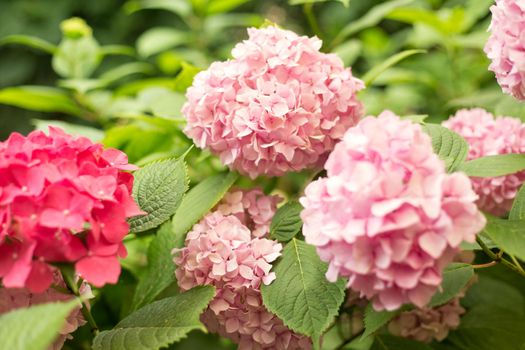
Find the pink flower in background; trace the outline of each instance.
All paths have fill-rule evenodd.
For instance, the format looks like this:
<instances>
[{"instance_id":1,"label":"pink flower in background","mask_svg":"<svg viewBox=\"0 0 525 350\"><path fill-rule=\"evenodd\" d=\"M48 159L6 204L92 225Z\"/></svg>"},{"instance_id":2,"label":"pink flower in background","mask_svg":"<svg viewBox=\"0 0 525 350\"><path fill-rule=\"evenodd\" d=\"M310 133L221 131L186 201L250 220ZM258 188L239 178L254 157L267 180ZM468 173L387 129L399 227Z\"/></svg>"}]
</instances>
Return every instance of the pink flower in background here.
<instances>
[{"instance_id":1,"label":"pink flower in background","mask_svg":"<svg viewBox=\"0 0 525 350\"><path fill-rule=\"evenodd\" d=\"M513 95L516 99L525 100L525 42L523 38L525 35L525 3L521 0L496 0L496 4L491 7L492 17L491 25L489 29L491 34L485 46L485 51L491 62L489 69L494 72L498 81L504 92Z\"/></svg>"},{"instance_id":2,"label":"pink flower in background","mask_svg":"<svg viewBox=\"0 0 525 350\"><path fill-rule=\"evenodd\" d=\"M333 282L340 276L349 277L348 286L372 301L376 310L395 310L405 303L412 303L422 308L436 291L442 280L442 271L458 251L461 241L474 242L476 234L485 226L485 219L475 205L477 197L472 188L469 178L460 173L446 174L443 162L434 154L430 138L419 125L404 121L387 110L377 118L368 117L346 132L342 142L337 145L326 163L327 176L311 183L307 188L301 202L305 209L301 215L304 222L303 233L307 242L316 246L321 259L329 263L327 278Z\"/></svg>"},{"instance_id":3,"label":"pink flower in background","mask_svg":"<svg viewBox=\"0 0 525 350\"><path fill-rule=\"evenodd\" d=\"M52 287L40 293L34 293L27 289L19 288L7 289L0 286L0 315L18 309L45 303L56 302L62 302L71 300L75 297L69 294L63 293ZM58 350L62 348L65 341L72 338L71 334L79 327L86 323L83 317L79 306L72 311L65 321L58 337L51 346L49 350ZM67 291L66 286L59 273L54 273L52 277L53 284L57 287ZM80 288L80 294L86 298L93 298L90 287L87 283L83 283Z\"/></svg>"},{"instance_id":4,"label":"pink flower in background","mask_svg":"<svg viewBox=\"0 0 525 350\"><path fill-rule=\"evenodd\" d=\"M275 274L271 272L272 264L281 254L282 245L267 238L269 231L269 224L276 210L276 206L280 199L276 196L267 196L259 189L248 191L235 190L227 194L214 210L193 227L187 235L184 249L174 249L176 256L174 260L178 267L176 271L177 280L181 290L187 290L199 285L214 285L217 290L216 295L202 319L210 331L215 332L238 343L240 349L305 349L311 346L308 338L295 334L283 325L282 321L266 310L262 302L260 287L262 283L269 284L275 279Z\"/></svg>"},{"instance_id":5,"label":"pink flower in background","mask_svg":"<svg viewBox=\"0 0 525 350\"><path fill-rule=\"evenodd\" d=\"M525 127L520 120L509 117L500 117L496 118L490 113L481 108L460 110L448 120L443 122L444 126L456 132L465 138L469 144L469 160L484 156L513 153L525 153ZM503 216L511 209L513 201L520 187L525 181L525 171L514 174L493 178L472 178L473 188L479 197L478 206L483 210L497 216Z\"/></svg>"},{"instance_id":6,"label":"pink flower in background","mask_svg":"<svg viewBox=\"0 0 525 350\"><path fill-rule=\"evenodd\" d=\"M26 288L36 293L45 291L51 285L54 268L49 263L56 262L74 262L78 275L98 287L108 283L116 283L120 273L118 257L127 254L121 240L128 232L127 218L142 213L131 197L133 175L122 170L131 170L136 168L128 163L126 155L116 150L106 149L100 144L94 144L86 138L74 138L59 129L50 127L49 136L40 131L31 132L27 137L14 133L4 142L0 142L0 277L4 286L8 288Z\"/></svg>"},{"instance_id":7,"label":"pink flower in background","mask_svg":"<svg viewBox=\"0 0 525 350\"><path fill-rule=\"evenodd\" d=\"M185 132L200 148L208 148L220 157L222 162L230 167L254 178L260 175L278 176L290 171L298 171L310 167L321 166L326 157L348 128L356 124L362 114L362 104L356 98L356 93L364 87L363 82L353 77L350 69L345 69L341 60L336 55L320 53L321 41L316 38L301 37L290 31L271 26L262 29L248 28L249 39L236 45L232 52L233 59L225 62L215 62L205 71L198 74L186 95L188 101L182 109L188 123Z\"/></svg>"}]
</instances>

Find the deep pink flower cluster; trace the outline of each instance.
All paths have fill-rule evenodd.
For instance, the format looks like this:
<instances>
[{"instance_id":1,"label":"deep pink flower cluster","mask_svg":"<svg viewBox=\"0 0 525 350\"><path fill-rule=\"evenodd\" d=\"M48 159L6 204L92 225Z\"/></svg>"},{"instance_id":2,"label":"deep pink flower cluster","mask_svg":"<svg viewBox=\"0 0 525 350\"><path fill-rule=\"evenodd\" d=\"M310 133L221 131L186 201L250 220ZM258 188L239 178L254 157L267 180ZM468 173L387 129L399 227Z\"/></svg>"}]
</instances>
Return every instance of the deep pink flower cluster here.
<instances>
[{"instance_id":1,"label":"deep pink flower cluster","mask_svg":"<svg viewBox=\"0 0 525 350\"><path fill-rule=\"evenodd\" d=\"M124 256L126 252L121 240L128 232L127 217L142 214L131 196L133 177L127 170L135 170L134 166L128 164L126 154L113 149L104 149L102 145L93 143L86 138L75 138L56 128L50 128L48 136L40 131L33 132L26 137L16 133L12 134L7 141L0 143L0 277L4 286L8 288L27 288L33 292L42 292L49 287L53 279L52 262L72 262L80 276L96 286L117 282L120 271L118 256Z\"/></svg>"},{"instance_id":2,"label":"deep pink flower cluster","mask_svg":"<svg viewBox=\"0 0 525 350\"><path fill-rule=\"evenodd\" d=\"M50 288L40 293L33 293L29 290L24 288L16 288L10 289L0 287L0 314L6 313L10 311L35 305L52 302L60 302L72 300L75 296L63 293L54 288ZM60 334L49 349L52 350L58 350L62 349L64 342L68 339L72 338L71 335L75 330L86 323L83 317L79 306L72 311L65 321L64 325L60 331ZM82 283L79 291L82 296L87 299L93 298L90 287L87 283ZM59 273L54 273L53 278L53 284L57 287L67 291L66 286Z\"/></svg>"},{"instance_id":3,"label":"deep pink flower cluster","mask_svg":"<svg viewBox=\"0 0 525 350\"><path fill-rule=\"evenodd\" d=\"M492 18L490 28L491 34L485 46L485 51L491 62L489 69L494 72L498 81L504 92L508 93L521 100L525 100L525 42L523 39L525 35L525 2L522 0L496 0L496 5L491 6Z\"/></svg>"},{"instance_id":4,"label":"deep pink flower cluster","mask_svg":"<svg viewBox=\"0 0 525 350\"><path fill-rule=\"evenodd\" d=\"M271 271L272 263L281 255L282 245L267 238L269 231L269 224L275 212L279 197L265 196L260 190L234 191L226 195L217 208L196 224L187 236L184 248L173 250L177 254L175 261L178 267L176 271L177 280L180 288L186 290L198 285L214 285L217 290L216 295L202 319L209 329L231 339L239 344L240 349L305 349L311 345L307 338L293 333L274 315L265 309L260 292L261 283L270 284L275 278L275 274Z\"/></svg>"},{"instance_id":5,"label":"deep pink flower cluster","mask_svg":"<svg viewBox=\"0 0 525 350\"><path fill-rule=\"evenodd\" d=\"M446 174L443 162L434 154L430 138L419 125L403 120L388 111L375 118L369 116L347 131L342 142L337 145L326 163L327 177L319 179L308 186L301 202L305 208L301 215L304 222L303 232L308 243L315 245L322 260L329 262L328 279L334 281L340 276L349 277L348 286L372 301L375 309L393 310L408 302L422 307L428 302L441 283L443 268L453 259L462 241L474 242L476 234L485 226L485 219L474 203L477 197L473 190L469 179L462 173Z\"/></svg>"},{"instance_id":6,"label":"deep pink flower cluster","mask_svg":"<svg viewBox=\"0 0 525 350\"><path fill-rule=\"evenodd\" d=\"M320 53L321 41L316 38L301 37L292 32L272 26L260 29L248 28L249 39L236 45L232 52L233 59L225 62L215 62L206 70L197 75L186 96L188 101L182 109L188 123L185 132L201 149L206 147L219 156L224 164L253 178L259 175L279 176L289 171L298 171L309 167L320 166L327 154L341 138L348 127L355 125L362 114L363 106L356 98L356 93L364 87L363 82L353 77L350 69L345 69L341 60L336 55Z\"/></svg>"},{"instance_id":7,"label":"deep pink flower cluster","mask_svg":"<svg viewBox=\"0 0 525 350\"><path fill-rule=\"evenodd\" d=\"M469 160L484 156L513 153L525 153L525 126L520 120L509 117L500 117L496 118L490 113L480 108L460 110L448 120L442 124L464 137L469 144ZM478 206L483 210L497 216L503 216L511 209L513 201L520 187L525 181L525 171L514 174L493 178L472 178L473 187L479 197Z\"/></svg>"}]
</instances>

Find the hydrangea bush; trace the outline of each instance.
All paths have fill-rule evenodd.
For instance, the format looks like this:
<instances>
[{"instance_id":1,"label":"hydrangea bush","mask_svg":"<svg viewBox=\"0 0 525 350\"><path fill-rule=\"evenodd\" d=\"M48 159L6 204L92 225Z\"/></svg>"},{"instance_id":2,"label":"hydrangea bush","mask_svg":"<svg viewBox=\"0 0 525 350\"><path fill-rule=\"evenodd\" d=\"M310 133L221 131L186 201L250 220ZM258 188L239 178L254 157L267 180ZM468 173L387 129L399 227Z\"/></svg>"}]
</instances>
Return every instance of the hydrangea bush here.
<instances>
[{"instance_id":1,"label":"hydrangea bush","mask_svg":"<svg viewBox=\"0 0 525 350\"><path fill-rule=\"evenodd\" d=\"M324 43L312 1L302 6L314 36L300 35L285 24L266 22L248 28L241 41L225 48L227 57L195 66L186 62L200 55L190 49L171 53L172 30L163 27L160 41L150 46L143 40L137 46L143 58L156 54L160 68L181 59L172 76L133 80L147 62L131 62L104 73L97 71L104 57L114 54L134 55L123 47L101 47L90 27L79 17L62 22L63 37L59 46L27 37L9 37L5 43L25 43L53 54L53 68L62 78L58 88L25 87L10 94L32 93L16 100L35 109L52 100L56 107L47 111L62 112L84 119L82 123L55 122L26 134L15 132L0 143L0 349L225 349L420 350L521 349L525 344L525 294L523 287L525 252L525 129L520 119L482 106L455 109L448 119L420 114L404 114L385 103L377 114L366 112L375 90L393 80L414 80L401 65L422 50L400 51L362 74L362 61L349 68L349 51L362 49L353 42L339 42L383 18L412 24L432 17L434 36L445 37L457 19L458 8L448 8L436 15L402 0L393 0L378 6ZM486 43L487 62L504 91L522 100L524 91L521 81L525 36L522 32L525 2L497 0L491 9L490 37ZM191 1L191 6L128 2L127 11L167 7L200 28L202 50L206 49L205 33L229 16L223 13L244 2L210 1L204 5ZM466 21L443 46L453 53L468 26ZM0 103L11 99L0 89ZM353 5L342 0L334 9ZM123 79L132 81L109 91ZM451 97L450 106L463 106ZM430 46L413 38L410 42Z\"/></svg>"}]
</instances>

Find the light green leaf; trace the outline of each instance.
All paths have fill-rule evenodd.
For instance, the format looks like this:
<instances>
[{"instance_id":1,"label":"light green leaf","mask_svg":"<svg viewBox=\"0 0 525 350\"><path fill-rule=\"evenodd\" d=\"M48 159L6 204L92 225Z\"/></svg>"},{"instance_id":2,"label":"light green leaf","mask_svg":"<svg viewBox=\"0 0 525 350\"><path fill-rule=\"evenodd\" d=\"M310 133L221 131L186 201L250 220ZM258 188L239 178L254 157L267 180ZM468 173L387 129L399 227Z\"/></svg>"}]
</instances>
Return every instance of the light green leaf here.
<instances>
[{"instance_id":1,"label":"light green leaf","mask_svg":"<svg viewBox=\"0 0 525 350\"><path fill-rule=\"evenodd\" d=\"M278 209L272 220L270 228L270 236L275 239L285 242L293 238L301 229L303 224L300 215L303 208L297 201L290 201Z\"/></svg>"},{"instance_id":2,"label":"light green leaf","mask_svg":"<svg viewBox=\"0 0 525 350\"><path fill-rule=\"evenodd\" d=\"M495 155L482 157L468 161L460 165L457 170L462 171L469 176L476 177L495 177L507 175L519 172L520 171L525 170L525 154L504 154L502 155Z\"/></svg>"},{"instance_id":3,"label":"light green leaf","mask_svg":"<svg viewBox=\"0 0 525 350\"><path fill-rule=\"evenodd\" d=\"M276 274L276 279L272 284L262 286L261 290L264 303L268 310L275 314L290 328L295 331L312 337L315 344L319 342L321 336L331 323L338 312L339 307L344 299L345 281L341 279L334 283L327 282L325 275L328 266L320 260L313 246L309 245L302 241L293 238L285 247L282 256L273 269Z\"/></svg>"},{"instance_id":4,"label":"light green leaf","mask_svg":"<svg viewBox=\"0 0 525 350\"><path fill-rule=\"evenodd\" d=\"M426 344L409 339L399 337L395 337L390 335L384 334L386 335L379 335L375 337L375 340L370 350L432 350L432 348Z\"/></svg>"},{"instance_id":5,"label":"light green leaf","mask_svg":"<svg viewBox=\"0 0 525 350\"><path fill-rule=\"evenodd\" d=\"M125 11L129 14L131 14L141 10L148 9L160 9L169 11L178 15L183 18L191 14L192 10L191 6L189 1L159 0L133 0L127 2L124 7Z\"/></svg>"},{"instance_id":6,"label":"light green leaf","mask_svg":"<svg viewBox=\"0 0 525 350\"><path fill-rule=\"evenodd\" d=\"M396 54L390 57L386 60L369 70L362 78L366 86L370 86L375 80L378 76L389 68L395 65L406 58L417 54L426 53L426 50L407 50Z\"/></svg>"},{"instance_id":7,"label":"light green leaf","mask_svg":"<svg viewBox=\"0 0 525 350\"><path fill-rule=\"evenodd\" d=\"M524 220L525 218L525 186L523 185L522 185L519 191L514 200L511 210L509 214L509 220Z\"/></svg>"},{"instance_id":8,"label":"light green leaf","mask_svg":"<svg viewBox=\"0 0 525 350\"><path fill-rule=\"evenodd\" d=\"M331 0L289 0L289 4L292 5L300 5L308 3L311 3L326 2ZM334 0L340 2L346 7L348 7L350 2L350 0Z\"/></svg>"},{"instance_id":9,"label":"light green leaf","mask_svg":"<svg viewBox=\"0 0 525 350\"><path fill-rule=\"evenodd\" d=\"M134 57L135 55L135 50L133 47L124 45L107 45L100 47L100 54L103 56L120 55L125 56L129 56Z\"/></svg>"},{"instance_id":10,"label":"light green leaf","mask_svg":"<svg viewBox=\"0 0 525 350\"><path fill-rule=\"evenodd\" d=\"M513 255L520 259L525 261L525 221L521 220L504 220L496 218L488 217L487 224L483 232L500 248L509 254Z\"/></svg>"},{"instance_id":11,"label":"light green leaf","mask_svg":"<svg viewBox=\"0 0 525 350\"><path fill-rule=\"evenodd\" d=\"M150 64L142 62L132 62L120 65L115 68L109 70L100 75L99 79L103 81L105 85L107 85L121 79L133 74L150 74L154 72L154 67Z\"/></svg>"},{"instance_id":12,"label":"light green leaf","mask_svg":"<svg viewBox=\"0 0 525 350\"><path fill-rule=\"evenodd\" d=\"M71 311L80 304L78 300L71 300L73 301L62 303L48 303L26 308L22 308L0 315L0 349L19 350L44 350L48 349L64 325L65 320Z\"/></svg>"},{"instance_id":13,"label":"light green leaf","mask_svg":"<svg viewBox=\"0 0 525 350\"><path fill-rule=\"evenodd\" d=\"M177 211L188 186L188 181L184 161L179 159L169 159L150 164L135 172L135 181L133 189L133 196L141 209L147 213L146 215L137 216L129 219L130 227L130 232L140 232L157 227L168 219Z\"/></svg>"},{"instance_id":14,"label":"light green leaf","mask_svg":"<svg viewBox=\"0 0 525 350\"><path fill-rule=\"evenodd\" d=\"M192 85L193 79L196 74L200 72L200 69L186 62L181 62L182 69L175 79L174 84L174 89L179 92L185 92L188 87Z\"/></svg>"},{"instance_id":15,"label":"light green leaf","mask_svg":"<svg viewBox=\"0 0 525 350\"><path fill-rule=\"evenodd\" d=\"M347 41L336 47L331 51L339 56L342 60L345 66L351 66L357 59L361 53L363 47L362 42L356 39L352 39Z\"/></svg>"},{"instance_id":16,"label":"light green leaf","mask_svg":"<svg viewBox=\"0 0 525 350\"><path fill-rule=\"evenodd\" d=\"M104 133L102 130L87 126L83 125L73 124L61 121L55 120L41 120L33 119L32 122L36 130L41 130L47 132L49 126L57 127L62 129L69 134L76 136L83 136L88 138L94 142L100 142L104 137Z\"/></svg>"},{"instance_id":17,"label":"light green leaf","mask_svg":"<svg viewBox=\"0 0 525 350\"><path fill-rule=\"evenodd\" d=\"M53 56L52 65L56 73L62 77L67 78L81 79L90 77L91 75L100 64L102 57L99 45L93 37L87 36L77 39L64 38L59 45L57 50Z\"/></svg>"},{"instance_id":18,"label":"light green leaf","mask_svg":"<svg viewBox=\"0 0 525 350\"><path fill-rule=\"evenodd\" d=\"M383 2L370 9L365 15L345 26L334 39L331 44L331 47L337 46L350 36L364 29L376 26L380 22L391 12L395 9L412 3L415 0L393 0L391 1Z\"/></svg>"},{"instance_id":19,"label":"light green leaf","mask_svg":"<svg viewBox=\"0 0 525 350\"><path fill-rule=\"evenodd\" d=\"M463 290L474 274L474 270L472 265L460 263L452 263L443 271L443 280L441 284L441 291L438 291L432 298L428 306L430 307L434 307L442 305L446 303L456 296Z\"/></svg>"},{"instance_id":20,"label":"light green leaf","mask_svg":"<svg viewBox=\"0 0 525 350\"><path fill-rule=\"evenodd\" d=\"M364 339L376 332L384 326L391 320L401 313L403 310L389 311L377 311L373 309L372 303L369 303L365 310L364 320L364 324L365 330L361 338Z\"/></svg>"},{"instance_id":21,"label":"light green leaf","mask_svg":"<svg viewBox=\"0 0 525 350\"><path fill-rule=\"evenodd\" d=\"M81 110L65 91L56 88L36 86L21 86L19 87L15 87L5 88L0 90L0 103L30 110L46 112L57 112L69 114L77 116L81 114Z\"/></svg>"},{"instance_id":22,"label":"light green leaf","mask_svg":"<svg viewBox=\"0 0 525 350\"><path fill-rule=\"evenodd\" d=\"M157 54L164 51L187 43L191 41L190 35L186 32L169 27L157 27L148 30L141 35L137 40L137 50L140 56L147 57Z\"/></svg>"},{"instance_id":23,"label":"light green leaf","mask_svg":"<svg viewBox=\"0 0 525 350\"><path fill-rule=\"evenodd\" d=\"M409 120L415 123L421 124L425 122L425 121L428 117L428 115L424 114L420 114L418 115L410 115L402 116L401 119L408 120Z\"/></svg>"},{"instance_id":24,"label":"light green leaf","mask_svg":"<svg viewBox=\"0 0 525 350\"><path fill-rule=\"evenodd\" d=\"M173 297L160 300L146 306L125 318L116 325L114 329L102 332L94 338L93 350L154 350L163 348L185 337L191 330L201 330L205 332L205 328L199 320L200 315L208 305L215 293L214 288L210 286L200 286Z\"/></svg>"},{"instance_id":25,"label":"light green leaf","mask_svg":"<svg viewBox=\"0 0 525 350\"><path fill-rule=\"evenodd\" d=\"M0 39L0 46L10 44L17 44L25 46L45 52L50 54L54 54L57 49L56 45L55 45L37 37L30 36L26 35L10 35Z\"/></svg>"},{"instance_id":26,"label":"light green leaf","mask_svg":"<svg viewBox=\"0 0 525 350\"><path fill-rule=\"evenodd\" d=\"M182 118L181 109L186 100L183 94L173 91L173 90L160 87L152 87L143 90L138 95L138 100L146 107L147 111L151 112L153 115L165 118L173 119L174 118Z\"/></svg>"},{"instance_id":27,"label":"light green leaf","mask_svg":"<svg viewBox=\"0 0 525 350\"><path fill-rule=\"evenodd\" d=\"M207 11L208 15L211 15L221 13L228 12L252 0L211 0L210 2L209 0L207 7Z\"/></svg>"},{"instance_id":28,"label":"light green leaf","mask_svg":"<svg viewBox=\"0 0 525 350\"><path fill-rule=\"evenodd\" d=\"M423 124L423 130L432 138L432 145L435 153L445 162L445 166L448 172L453 172L462 164L463 164L467 157L469 147L467 142L459 135L453 131L437 124Z\"/></svg>"}]
</instances>

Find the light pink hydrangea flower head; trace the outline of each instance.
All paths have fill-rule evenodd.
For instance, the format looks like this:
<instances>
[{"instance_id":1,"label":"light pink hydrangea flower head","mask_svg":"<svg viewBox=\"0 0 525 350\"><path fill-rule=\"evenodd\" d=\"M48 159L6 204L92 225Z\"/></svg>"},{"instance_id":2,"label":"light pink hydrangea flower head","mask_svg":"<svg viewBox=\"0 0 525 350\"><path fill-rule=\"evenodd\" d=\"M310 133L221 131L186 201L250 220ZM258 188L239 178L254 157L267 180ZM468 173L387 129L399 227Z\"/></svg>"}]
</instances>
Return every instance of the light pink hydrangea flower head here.
<instances>
[{"instance_id":1,"label":"light pink hydrangea flower head","mask_svg":"<svg viewBox=\"0 0 525 350\"><path fill-rule=\"evenodd\" d=\"M281 254L282 245L267 238L269 231L269 224L275 212L279 198L275 196L266 196L259 190L244 191L236 190L227 194L217 208L196 224L186 237L185 248L175 250L176 276L180 288L185 291L199 285L212 285L216 287L216 295L202 319L210 331L218 333L238 343L240 349L307 349L311 345L308 339L292 332L274 315L266 310L262 302L260 287L262 283L269 284L275 279L275 274L271 272L272 264Z\"/></svg>"},{"instance_id":2,"label":"light pink hydrangea flower head","mask_svg":"<svg viewBox=\"0 0 525 350\"><path fill-rule=\"evenodd\" d=\"M513 95L516 99L525 100L525 42L523 39L525 35L525 0L496 0L496 4L491 7L492 17L490 28L491 34L485 46L485 51L491 62L489 69L494 72L498 81L504 92Z\"/></svg>"},{"instance_id":3,"label":"light pink hydrangea flower head","mask_svg":"<svg viewBox=\"0 0 525 350\"><path fill-rule=\"evenodd\" d=\"M454 116L443 122L444 126L456 132L465 138L469 145L469 160L491 155L515 153L525 153L525 127L520 120L509 117L500 117L496 118L490 113L480 108L459 110ZM525 181L525 171L514 174L492 178L472 178L474 190L479 195L478 206L483 210L497 216L503 216L511 209L513 201L520 187Z\"/></svg>"},{"instance_id":4,"label":"light pink hydrangea flower head","mask_svg":"<svg viewBox=\"0 0 525 350\"><path fill-rule=\"evenodd\" d=\"M485 226L485 219L475 205L476 195L472 189L469 178L462 173L446 174L443 162L434 154L429 136L424 133L420 125L403 120L387 110L376 118L368 117L346 132L342 142L337 145L326 163L327 176L311 183L307 188L301 202L304 208L301 216L304 222L303 231L307 242L316 246L321 259L329 263L327 278L333 282L340 276L348 277L348 287L360 292L362 296L372 300L376 310L395 310L405 303L413 303L421 308L428 302L441 283L442 271L458 251L461 241L474 242L476 234Z\"/></svg>"},{"instance_id":5,"label":"light pink hydrangea flower head","mask_svg":"<svg viewBox=\"0 0 525 350\"><path fill-rule=\"evenodd\" d=\"M72 300L75 296L63 293L52 287L40 293L33 293L29 290L24 288L15 288L11 289L0 287L0 315L20 308L24 308L40 304L54 302L62 302ZM57 338L50 347L49 350L61 350L65 341L72 338L71 334L87 322L83 319L80 306L72 311L64 322L64 325L60 331ZM88 284L83 282L78 292L85 298L89 299L94 297ZM55 287L66 290L66 286L59 273L53 273L53 283Z\"/></svg>"},{"instance_id":6,"label":"light pink hydrangea flower head","mask_svg":"<svg viewBox=\"0 0 525 350\"><path fill-rule=\"evenodd\" d=\"M322 43L319 39L302 36L273 26L259 29L248 28L249 39L236 45L232 52L233 59L225 62L214 62L207 71L199 72L187 92L187 101L182 110L187 120L186 134L201 148L208 148L220 157L224 164L253 178L262 175L278 176L290 171L298 171L310 167L321 166L327 155L348 128L356 124L362 114L362 104L356 98L356 93L364 87L363 82L353 77L350 69L345 69L341 60L335 54L326 54L319 51Z\"/></svg>"},{"instance_id":7,"label":"light pink hydrangea flower head","mask_svg":"<svg viewBox=\"0 0 525 350\"><path fill-rule=\"evenodd\" d=\"M51 262L74 262L76 271L82 278L99 287L107 283L116 283L120 273L119 256L126 255L122 240L128 232L127 217L142 214L130 195L134 177L126 170L134 170L134 166L128 164L126 154L114 149L106 149L100 144L95 144L86 138L75 138L56 128L50 128L48 136L40 131L31 132L27 137L14 133L4 142L0 142L0 279L6 288L28 288L33 292L42 292L52 284L53 269Z\"/></svg>"}]
</instances>

